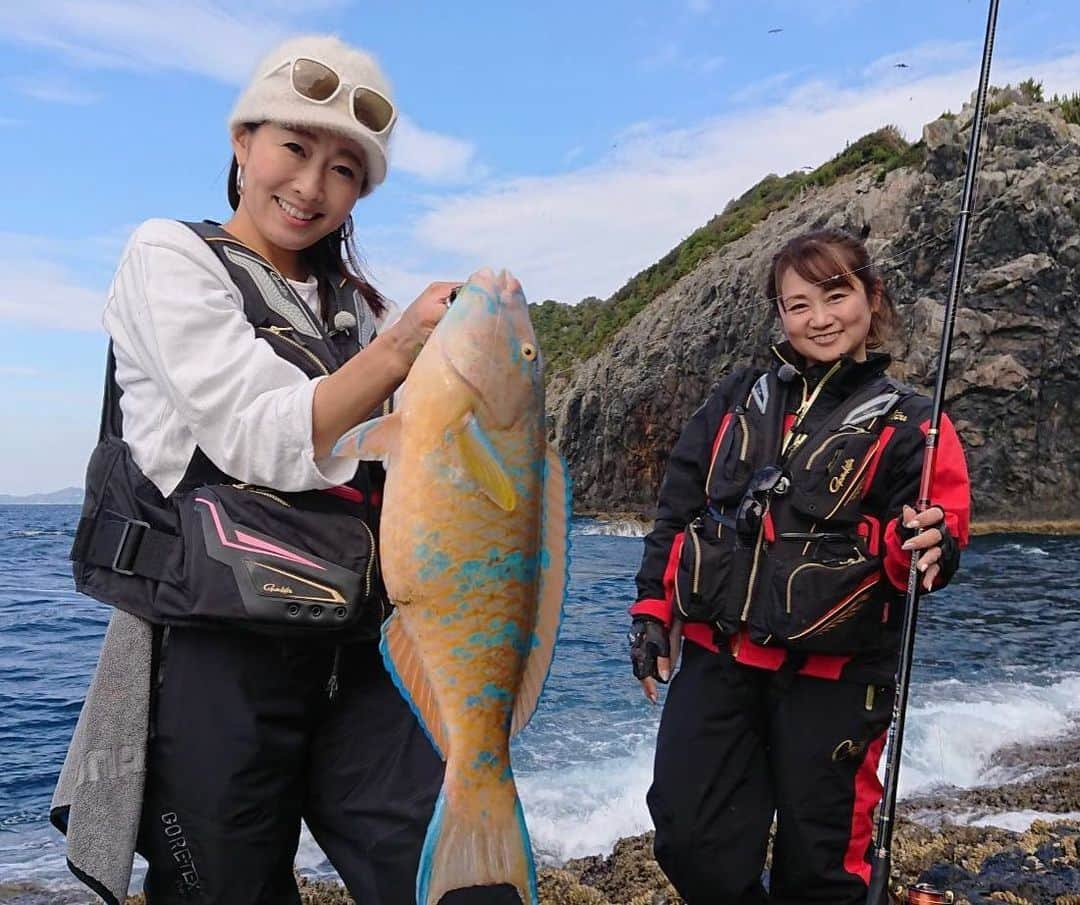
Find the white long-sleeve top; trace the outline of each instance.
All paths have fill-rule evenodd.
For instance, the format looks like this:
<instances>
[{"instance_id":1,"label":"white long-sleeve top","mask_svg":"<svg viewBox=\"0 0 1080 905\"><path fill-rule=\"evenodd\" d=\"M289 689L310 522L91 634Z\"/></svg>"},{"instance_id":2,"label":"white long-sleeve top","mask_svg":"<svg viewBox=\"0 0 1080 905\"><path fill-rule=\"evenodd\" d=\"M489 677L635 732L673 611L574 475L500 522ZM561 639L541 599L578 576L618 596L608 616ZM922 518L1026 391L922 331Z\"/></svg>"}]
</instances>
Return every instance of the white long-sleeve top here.
<instances>
[{"instance_id":1,"label":"white long-sleeve top","mask_svg":"<svg viewBox=\"0 0 1080 905\"><path fill-rule=\"evenodd\" d=\"M315 459L312 437L312 402L317 381L274 353L245 318L241 293L216 255L198 235L178 221L151 219L139 226L130 239L108 293L103 323L113 342L124 438L139 469L167 496L177 487L197 446L223 471L239 480L287 491L317 489L344 483L354 476L358 463L353 459L330 457ZM314 277L306 283L289 281L318 317L317 287Z\"/></svg>"}]
</instances>

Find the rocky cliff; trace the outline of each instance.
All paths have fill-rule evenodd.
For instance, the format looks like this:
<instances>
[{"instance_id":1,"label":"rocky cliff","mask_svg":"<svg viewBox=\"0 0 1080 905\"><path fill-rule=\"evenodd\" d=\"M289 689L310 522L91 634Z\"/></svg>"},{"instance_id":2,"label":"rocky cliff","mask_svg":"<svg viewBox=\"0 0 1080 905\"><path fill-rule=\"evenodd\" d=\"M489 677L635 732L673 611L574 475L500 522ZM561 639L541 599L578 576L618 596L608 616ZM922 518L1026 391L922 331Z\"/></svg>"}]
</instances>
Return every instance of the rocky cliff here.
<instances>
[{"instance_id":1,"label":"rocky cliff","mask_svg":"<svg viewBox=\"0 0 1080 905\"><path fill-rule=\"evenodd\" d=\"M679 428L723 374L761 354L777 328L773 309L763 299L762 280L771 254L789 237L807 229L837 225L864 237L897 301L904 326L889 349L896 361L891 373L928 393L932 390L972 113L967 106L958 116L945 116L925 126L923 162L884 173L869 167L822 189L812 189L709 257L644 308L595 355L556 377L548 388L552 432L573 473L578 510L650 511ZM947 390L947 410L968 450L976 518L1005 520L1067 518L1080 516L1080 272L1080 126L1068 123L1052 105L1017 96L998 98L987 117L977 197Z\"/></svg>"}]
</instances>

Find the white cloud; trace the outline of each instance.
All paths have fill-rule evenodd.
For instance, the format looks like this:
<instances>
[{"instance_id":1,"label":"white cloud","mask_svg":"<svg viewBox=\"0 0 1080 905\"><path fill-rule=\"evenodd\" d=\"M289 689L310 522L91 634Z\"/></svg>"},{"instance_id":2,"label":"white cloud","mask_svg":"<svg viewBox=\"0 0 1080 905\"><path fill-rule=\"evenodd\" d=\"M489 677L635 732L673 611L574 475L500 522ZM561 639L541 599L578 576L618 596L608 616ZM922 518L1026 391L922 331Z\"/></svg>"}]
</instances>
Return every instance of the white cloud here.
<instances>
[{"instance_id":1,"label":"white cloud","mask_svg":"<svg viewBox=\"0 0 1080 905\"><path fill-rule=\"evenodd\" d=\"M692 72L702 75L709 75L721 67L727 60L720 55L700 56L689 54L675 41L668 41L661 44L649 54L641 59L638 65L645 71L674 68Z\"/></svg>"},{"instance_id":2,"label":"white cloud","mask_svg":"<svg viewBox=\"0 0 1080 905\"><path fill-rule=\"evenodd\" d=\"M243 82L262 53L289 32L285 24L246 8L243 17L220 5L204 1L179 4L166 0L53 0L49 2L0 4L0 33L6 41L28 44L51 49L81 67L150 70L167 68L178 69L229 82Z\"/></svg>"},{"instance_id":3,"label":"white cloud","mask_svg":"<svg viewBox=\"0 0 1080 905\"><path fill-rule=\"evenodd\" d=\"M792 80L796 74L792 72L780 72L746 84L732 94L731 98L733 102L740 104L754 103L758 104L768 101L773 101Z\"/></svg>"},{"instance_id":4,"label":"white cloud","mask_svg":"<svg viewBox=\"0 0 1080 905\"><path fill-rule=\"evenodd\" d=\"M476 161L476 148L471 142L425 130L403 115L394 130L391 152L393 167L432 183L458 183L472 181L484 177L484 171Z\"/></svg>"},{"instance_id":5,"label":"white cloud","mask_svg":"<svg viewBox=\"0 0 1080 905\"><path fill-rule=\"evenodd\" d=\"M522 281L530 298L576 301L588 295L608 296L631 276L651 264L768 172L784 173L823 162L843 148L844 144L888 123L896 124L912 139L919 138L922 126L948 108L958 109L975 87L978 71L971 67L895 84L888 79L853 90L822 82L797 87L784 102L762 109L746 110L680 129L641 125L625 130L617 151L600 163L558 175L507 180L433 200L415 223L410 255L428 253L458 260L463 274L483 265L511 268ZM1031 75L1044 81L1048 92L1074 87L1080 79L1080 54L1050 62L1003 63L995 68L994 83L1015 82Z\"/></svg>"},{"instance_id":6,"label":"white cloud","mask_svg":"<svg viewBox=\"0 0 1080 905\"><path fill-rule=\"evenodd\" d=\"M888 54L873 61L863 69L863 77L870 79L878 79L888 76L903 77L909 80L922 77L946 67L966 63L973 63L979 59L980 49L970 41L956 42L928 42L909 49Z\"/></svg>"},{"instance_id":7,"label":"white cloud","mask_svg":"<svg viewBox=\"0 0 1080 905\"><path fill-rule=\"evenodd\" d=\"M8 82L15 91L27 97L49 103L56 103L81 106L95 103L101 99L99 95L58 78L40 75L11 78Z\"/></svg>"},{"instance_id":8,"label":"white cloud","mask_svg":"<svg viewBox=\"0 0 1080 905\"><path fill-rule=\"evenodd\" d=\"M106 285L92 286L84 274L88 269L98 273L112 268L118 260L122 241L117 234L72 240L58 240L47 237L0 233L0 269L8 275L0 285L0 324L40 327L52 330L100 331Z\"/></svg>"},{"instance_id":9,"label":"white cloud","mask_svg":"<svg viewBox=\"0 0 1080 905\"><path fill-rule=\"evenodd\" d=\"M28 44L52 50L72 64L87 68L151 70L174 69L240 85L269 48L295 30L283 16L287 9L295 14L296 8L278 0L242 5L236 0L230 5L199 0L184 3L162 0L59 0L43 3L0 4L0 41ZM462 183L484 177L485 171L476 161L476 148L467 141L425 130L413 121L402 118L394 137L395 167L433 183ZM40 99L69 103L89 103L96 99L91 93L62 83L23 78L15 86L17 90ZM321 8L339 7L344 0L317 0ZM13 124L0 119L0 126Z\"/></svg>"},{"instance_id":10,"label":"white cloud","mask_svg":"<svg viewBox=\"0 0 1080 905\"><path fill-rule=\"evenodd\" d=\"M43 376L43 372L35 368L20 366L16 366L0 365L0 377L31 378Z\"/></svg>"}]
</instances>

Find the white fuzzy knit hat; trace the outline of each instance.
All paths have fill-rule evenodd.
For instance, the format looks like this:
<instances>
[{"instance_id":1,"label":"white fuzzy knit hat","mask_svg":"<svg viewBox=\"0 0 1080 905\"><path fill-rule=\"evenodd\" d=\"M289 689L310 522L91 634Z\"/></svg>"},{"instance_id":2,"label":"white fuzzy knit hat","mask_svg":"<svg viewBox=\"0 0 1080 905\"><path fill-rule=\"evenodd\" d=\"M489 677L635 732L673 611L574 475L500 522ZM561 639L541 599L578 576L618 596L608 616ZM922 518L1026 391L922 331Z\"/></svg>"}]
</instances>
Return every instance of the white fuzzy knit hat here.
<instances>
[{"instance_id":1,"label":"white fuzzy knit hat","mask_svg":"<svg viewBox=\"0 0 1080 905\"><path fill-rule=\"evenodd\" d=\"M239 125L269 121L283 125L323 129L342 135L360 147L366 163L366 172L361 197L368 194L385 179L388 161L387 143L393 126L378 134L358 122L350 109L352 89L357 86L372 89L393 103L391 86L374 58L367 53L350 47L332 35L305 35L289 39L268 53L259 64L250 82L238 99L228 119L230 133ZM307 58L324 64L336 72L344 85L329 103L318 103L296 94L291 85L289 63L298 58Z\"/></svg>"}]
</instances>

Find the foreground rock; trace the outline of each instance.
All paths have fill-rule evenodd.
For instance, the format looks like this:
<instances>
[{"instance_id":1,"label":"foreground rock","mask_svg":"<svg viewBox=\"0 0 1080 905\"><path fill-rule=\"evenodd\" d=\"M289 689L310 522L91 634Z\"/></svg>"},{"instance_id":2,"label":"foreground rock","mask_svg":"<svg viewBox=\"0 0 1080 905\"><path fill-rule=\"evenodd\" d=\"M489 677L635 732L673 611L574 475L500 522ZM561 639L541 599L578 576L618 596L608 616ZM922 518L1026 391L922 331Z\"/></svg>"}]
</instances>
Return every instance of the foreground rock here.
<instances>
[{"instance_id":1,"label":"foreground rock","mask_svg":"<svg viewBox=\"0 0 1080 905\"><path fill-rule=\"evenodd\" d=\"M1068 766L1080 752L1080 740L999 754L994 763L1005 766L1039 756L1048 773L1023 782L991 788L967 790L908 800L902 807L893 850L895 875L904 883L929 882L954 891L958 905L1080 905L1080 818L1037 821L1024 833L992 827L960 826L949 823L946 814L1030 810L1061 814L1080 811L1080 766ZM573 859L559 868L539 869L540 900L543 905L681 905L682 901L652 858L652 833L619 840L610 855ZM339 885L300 880L302 905L356 905ZM130 899L128 905L144 905L141 896Z\"/></svg>"}]
</instances>

